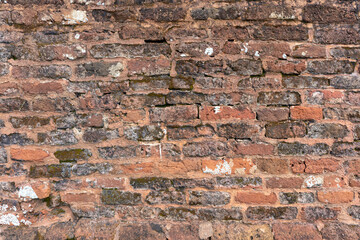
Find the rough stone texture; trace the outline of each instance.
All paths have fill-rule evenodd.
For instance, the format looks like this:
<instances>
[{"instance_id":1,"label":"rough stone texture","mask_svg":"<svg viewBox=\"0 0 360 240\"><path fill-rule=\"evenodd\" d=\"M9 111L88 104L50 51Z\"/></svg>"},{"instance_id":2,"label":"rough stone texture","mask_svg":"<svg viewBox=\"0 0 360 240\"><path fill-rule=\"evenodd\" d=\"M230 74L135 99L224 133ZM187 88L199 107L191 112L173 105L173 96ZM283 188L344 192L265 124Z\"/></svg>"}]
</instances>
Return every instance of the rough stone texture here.
<instances>
[{"instance_id":1,"label":"rough stone texture","mask_svg":"<svg viewBox=\"0 0 360 240\"><path fill-rule=\"evenodd\" d=\"M0 3L0 239L192 239L359 239L360 137L360 77L359 63L360 27L359 2L354 0L298 0L294 1L238 0L5 0Z\"/></svg>"}]
</instances>

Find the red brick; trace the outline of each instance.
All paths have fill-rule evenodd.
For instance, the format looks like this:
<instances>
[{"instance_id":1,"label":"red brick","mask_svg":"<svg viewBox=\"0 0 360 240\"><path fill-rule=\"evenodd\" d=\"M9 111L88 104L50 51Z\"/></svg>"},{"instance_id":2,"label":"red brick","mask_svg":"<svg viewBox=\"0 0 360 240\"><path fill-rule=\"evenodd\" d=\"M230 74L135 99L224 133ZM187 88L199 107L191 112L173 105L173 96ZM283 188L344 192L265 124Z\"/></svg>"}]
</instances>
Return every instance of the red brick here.
<instances>
[{"instance_id":1,"label":"red brick","mask_svg":"<svg viewBox=\"0 0 360 240\"><path fill-rule=\"evenodd\" d=\"M271 178L267 178L266 180L266 184L267 188L291 188L289 189L296 188L301 188L301 187L303 183L304 179L299 177L291 177L287 178L277 177L273 177Z\"/></svg>"},{"instance_id":2,"label":"red brick","mask_svg":"<svg viewBox=\"0 0 360 240\"><path fill-rule=\"evenodd\" d=\"M71 203L69 204L76 203L85 203L83 202L90 203L95 203L97 202L97 198L95 194L91 193L83 192L77 192L75 193L65 193L61 194L61 200L67 203Z\"/></svg>"},{"instance_id":3,"label":"red brick","mask_svg":"<svg viewBox=\"0 0 360 240\"><path fill-rule=\"evenodd\" d=\"M322 158L317 160L313 159L307 159L303 160L297 159L292 159L291 162L291 167L293 172L296 173L304 173L302 172L309 173L317 173L330 172L334 172L339 169L340 165L339 161L332 159L326 158Z\"/></svg>"},{"instance_id":4,"label":"red brick","mask_svg":"<svg viewBox=\"0 0 360 240\"><path fill-rule=\"evenodd\" d=\"M292 120L293 119L308 120L319 120L323 118L322 111L322 109L317 107L310 107L294 106L296 107L291 107L290 111Z\"/></svg>"},{"instance_id":5,"label":"red brick","mask_svg":"<svg viewBox=\"0 0 360 240\"><path fill-rule=\"evenodd\" d=\"M39 149L25 149L15 148L11 148L10 151L11 159L15 160L28 161L41 161L50 155L49 154L49 153L43 150Z\"/></svg>"},{"instance_id":6,"label":"red brick","mask_svg":"<svg viewBox=\"0 0 360 240\"><path fill-rule=\"evenodd\" d=\"M349 191L330 191L326 192L322 191L318 191L317 193L317 197L320 202L327 203L335 204L346 203L352 202L354 198L354 193Z\"/></svg>"},{"instance_id":7,"label":"red brick","mask_svg":"<svg viewBox=\"0 0 360 240\"><path fill-rule=\"evenodd\" d=\"M233 150L235 154L244 155L269 155L273 154L274 147L270 144L263 143L240 143L238 142L233 144Z\"/></svg>"},{"instance_id":8,"label":"red brick","mask_svg":"<svg viewBox=\"0 0 360 240\"><path fill-rule=\"evenodd\" d=\"M235 201L240 202L238 203L257 204L273 204L277 202L277 198L275 193L265 194L267 193L255 192L238 192L236 196L235 197Z\"/></svg>"}]
</instances>

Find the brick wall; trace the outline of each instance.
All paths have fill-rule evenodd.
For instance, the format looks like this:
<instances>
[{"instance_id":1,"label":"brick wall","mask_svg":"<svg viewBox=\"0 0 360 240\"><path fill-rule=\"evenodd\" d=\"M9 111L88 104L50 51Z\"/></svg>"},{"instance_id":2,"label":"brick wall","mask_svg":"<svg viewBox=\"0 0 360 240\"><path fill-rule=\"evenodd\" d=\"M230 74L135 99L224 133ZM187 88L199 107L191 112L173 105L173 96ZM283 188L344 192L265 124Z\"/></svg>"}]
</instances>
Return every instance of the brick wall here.
<instances>
[{"instance_id":1,"label":"brick wall","mask_svg":"<svg viewBox=\"0 0 360 240\"><path fill-rule=\"evenodd\" d=\"M360 186L360 78L357 60L360 56L360 26L359 3L354 0L266 0L217 0L0 0L0 239L218 239L360 239L360 206L358 193Z\"/></svg>"}]
</instances>

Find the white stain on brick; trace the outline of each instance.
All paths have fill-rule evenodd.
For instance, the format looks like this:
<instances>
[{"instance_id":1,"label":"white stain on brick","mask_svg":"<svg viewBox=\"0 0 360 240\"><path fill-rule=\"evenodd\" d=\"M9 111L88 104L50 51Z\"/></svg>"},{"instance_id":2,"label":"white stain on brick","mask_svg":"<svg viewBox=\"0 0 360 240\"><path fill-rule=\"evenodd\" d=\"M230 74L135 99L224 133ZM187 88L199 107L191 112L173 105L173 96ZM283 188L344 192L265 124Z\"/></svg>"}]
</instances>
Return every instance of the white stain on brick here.
<instances>
[{"instance_id":1,"label":"white stain on brick","mask_svg":"<svg viewBox=\"0 0 360 240\"><path fill-rule=\"evenodd\" d=\"M20 224L20 223L17 217L13 214L5 214L0 216L0 225L10 225L19 226Z\"/></svg>"},{"instance_id":2,"label":"white stain on brick","mask_svg":"<svg viewBox=\"0 0 360 240\"><path fill-rule=\"evenodd\" d=\"M254 55L257 57L260 57L259 51L256 51Z\"/></svg>"},{"instance_id":3,"label":"white stain on brick","mask_svg":"<svg viewBox=\"0 0 360 240\"><path fill-rule=\"evenodd\" d=\"M76 33L74 37L75 39L79 39L80 38L80 34L78 33Z\"/></svg>"},{"instance_id":4,"label":"white stain on brick","mask_svg":"<svg viewBox=\"0 0 360 240\"><path fill-rule=\"evenodd\" d=\"M311 176L307 177L304 181L304 187L309 188L321 187L323 185L323 181L324 181L323 177L319 176Z\"/></svg>"},{"instance_id":5,"label":"white stain on brick","mask_svg":"<svg viewBox=\"0 0 360 240\"><path fill-rule=\"evenodd\" d=\"M119 77L123 69L123 67L122 63L118 62L117 64L110 66L109 71L111 76L114 77Z\"/></svg>"},{"instance_id":6,"label":"white stain on brick","mask_svg":"<svg viewBox=\"0 0 360 240\"><path fill-rule=\"evenodd\" d=\"M68 14L64 15L64 23L67 24L75 24L84 23L88 21L87 14L86 16L86 11L78 10L73 10Z\"/></svg>"},{"instance_id":7,"label":"white stain on brick","mask_svg":"<svg viewBox=\"0 0 360 240\"><path fill-rule=\"evenodd\" d=\"M219 106L215 106L214 109L215 114L217 114L221 112L221 107Z\"/></svg>"},{"instance_id":8,"label":"white stain on brick","mask_svg":"<svg viewBox=\"0 0 360 240\"><path fill-rule=\"evenodd\" d=\"M8 205L6 204L2 204L4 205L0 205L0 211L3 212L7 211Z\"/></svg>"},{"instance_id":9,"label":"white stain on brick","mask_svg":"<svg viewBox=\"0 0 360 240\"><path fill-rule=\"evenodd\" d=\"M211 56L212 55L214 51L213 52L213 48L209 47L205 49L205 54Z\"/></svg>"},{"instance_id":10,"label":"white stain on brick","mask_svg":"<svg viewBox=\"0 0 360 240\"><path fill-rule=\"evenodd\" d=\"M202 171L205 173L209 173L215 175L227 174L231 174L232 169L231 169L233 164L232 162L228 163L226 160L222 160L224 161L217 164L215 169L209 169L206 165L204 170Z\"/></svg>"},{"instance_id":11,"label":"white stain on brick","mask_svg":"<svg viewBox=\"0 0 360 240\"><path fill-rule=\"evenodd\" d=\"M287 55L285 53L282 55L283 59L287 59Z\"/></svg>"},{"instance_id":12,"label":"white stain on brick","mask_svg":"<svg viewBox=\"0 0 360 240\"><path fill-rule=\"evenodd\" d=\"M23 219L21 219L20 222L26 225L31 225L32 223L30 221Z\"/></svg>"},{"instance_id":13,"label":"white stain on brick","mask_svg":"<svg viewBox=\"0 0 360 240\"><path fill-rule=\"evenodd\" d=\"M26 198L35 199L39 197L37 195L31 186L22 186L24 187L20 187L19 192L18 194L19 198Z\"/></svg>"}]
</instances>

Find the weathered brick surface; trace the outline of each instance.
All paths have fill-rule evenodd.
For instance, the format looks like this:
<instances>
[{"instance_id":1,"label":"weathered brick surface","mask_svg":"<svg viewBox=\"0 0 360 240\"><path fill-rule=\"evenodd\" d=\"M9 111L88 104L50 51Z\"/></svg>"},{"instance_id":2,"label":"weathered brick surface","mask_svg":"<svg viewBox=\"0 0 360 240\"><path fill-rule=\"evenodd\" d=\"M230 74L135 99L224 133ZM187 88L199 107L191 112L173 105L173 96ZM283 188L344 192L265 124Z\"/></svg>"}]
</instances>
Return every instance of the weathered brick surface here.
<instances>
[{"instance_id":1,"label":"weathered brick surface","mask_svg":"<svg viewBox=\"0 0 360 240\"><path fill-rule=\"evenodd\" d=\"M360 74L359 68L360 38L359 2L352 0L285 0L281 1L251 0L236 1L232 0L205 1L200 0L0 0L0 239L220 239L360 239L360 205L359 201L360 175Z\"/></svg>"}]
</instances>

